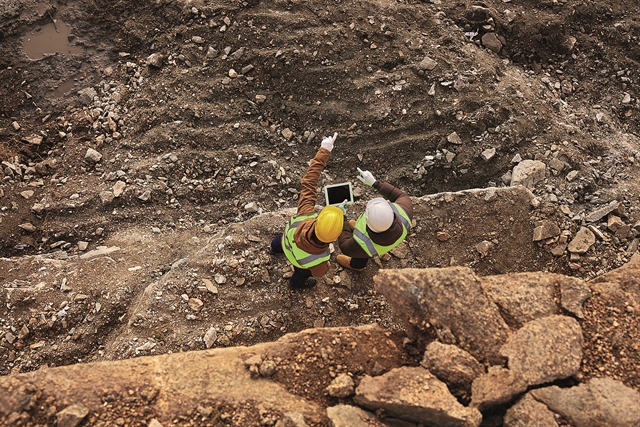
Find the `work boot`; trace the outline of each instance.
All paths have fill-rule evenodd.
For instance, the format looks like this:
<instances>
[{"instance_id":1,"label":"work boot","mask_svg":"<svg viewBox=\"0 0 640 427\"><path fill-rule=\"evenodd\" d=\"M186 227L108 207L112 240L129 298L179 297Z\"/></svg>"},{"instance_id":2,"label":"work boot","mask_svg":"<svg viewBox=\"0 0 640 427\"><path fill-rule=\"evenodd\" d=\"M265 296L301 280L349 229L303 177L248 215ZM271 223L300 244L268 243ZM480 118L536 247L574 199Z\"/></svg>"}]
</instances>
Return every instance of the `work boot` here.
<instances>
[{"instance_id":1,"label":"work boot","mask_svg":"<svg viewBox=\"0 0 640 427\"><path fill-rule=\"evenodd\" d=\"M290 280L289 285L290 289L307 289L311 288L315 286L318 280L314 277L308 277L302 285L294 286L292 285Z\"/></svg>"},{"instance_id":2,"label":"work boot","mask_svg":"<svg viewBox=\"0 0 640 427\"><path fill-rule=\"evenodd\" d=\"M361 268L357 269L350 266L351 258L351 257L344 255L341 254L337 255L336 260L342 267L359 272L361 272L365 270L365 268Z\"/></svg>"},{"instance_id":3,"label":"work boot","mask_svg":"<svg viewBox=\"0 0 640 427\"><path fill-rule=\"evenodd\" d=\"M351 219L353 220L349 220L348 224L352 231L355 229L356 221L356 220Z\"/></svg>"}]
</instances>

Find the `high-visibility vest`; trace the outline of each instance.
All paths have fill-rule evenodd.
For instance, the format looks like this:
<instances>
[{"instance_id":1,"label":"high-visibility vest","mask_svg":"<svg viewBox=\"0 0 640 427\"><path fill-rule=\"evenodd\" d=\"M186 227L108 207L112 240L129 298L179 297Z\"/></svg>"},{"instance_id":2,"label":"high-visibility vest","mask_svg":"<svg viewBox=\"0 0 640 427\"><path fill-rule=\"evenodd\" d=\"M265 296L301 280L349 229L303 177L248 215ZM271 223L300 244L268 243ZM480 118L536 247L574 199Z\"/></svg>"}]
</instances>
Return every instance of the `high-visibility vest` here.
<instances>
[{"instance_id":1,"label":"high-visibility vest","mask_svg":"<svg viewBox=\"0 0 640 427\"><path fill-rule=\"evenodd\" d=\"M304 221L311 218L316 218L319 214L313 213L315 214L294 216L288 222L282 237L282 248L288 260L295 266L299 268L306 269L316 266L324 262L329 261L330 257L330 251L328 246L325 252L318 254L311 254L299 248L294 241L294 236L297 226Z\"/></svg>"},{"instance_id":2,"label":"high-visibility vest","mask_svg":"<svg viewBox=\"0 0 640 427\"><path fill-rule=\"evenodd\" d=\"M353 231L353 236L356 241L370 257L376 256L380 256L390 251L401 243L405 238L411 227L411 221L409 217L400 206L392 202L390 205L395 214L399 217L403 228L403 231L400 237L393 243L387 246L381 246L372 241L367 232L366 218L364 213L357 219L355 227Z\"/></svg>"}]
</instances>

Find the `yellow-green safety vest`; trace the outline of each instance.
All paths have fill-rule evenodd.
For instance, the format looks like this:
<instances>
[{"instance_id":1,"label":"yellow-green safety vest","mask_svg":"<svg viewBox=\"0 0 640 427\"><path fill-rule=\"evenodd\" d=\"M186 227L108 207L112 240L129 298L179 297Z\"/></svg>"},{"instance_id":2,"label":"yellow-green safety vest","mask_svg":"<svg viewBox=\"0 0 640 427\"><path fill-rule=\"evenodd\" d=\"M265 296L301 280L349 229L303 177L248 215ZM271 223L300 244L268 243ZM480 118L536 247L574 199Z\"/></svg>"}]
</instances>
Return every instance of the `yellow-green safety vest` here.
<instances>
[{"instance_id":1,"label":"yellow-green safety vest","mask_svg":"<svg viewBox=\"0 0 640 427\"><path fill-rule=\"evenodd\" d=\"M353 236L356 241L370 257L376 256L380 256L390 251L403 241L411 227L411 221L409 217L400 206L392 202L390 205L393 211L400 219L403 229L401 236L393 243L387 246L381 246L372 241L367 232L366 218L364 213L357 219L355 227L353 231Z\"/></svg>"},{"instance_id":2,"label":"yellow-green safety vest","mask_svg":"<svg viewBox=\"0 0 640 427\"><path fill-rule=\"evenodd\" d=\"M319 214L313 213L315 214L294 216L290 219L283 233L282 240L282 248L288 260L295 266L299 268L306 269L316 266L324 262L329 261L330 257L330 251L328 246L325 252L318 254L311 254L299 248L294 241L294 236L297 226L304 221L311 218L316 218Z\"/></svg>"}]
</instances>

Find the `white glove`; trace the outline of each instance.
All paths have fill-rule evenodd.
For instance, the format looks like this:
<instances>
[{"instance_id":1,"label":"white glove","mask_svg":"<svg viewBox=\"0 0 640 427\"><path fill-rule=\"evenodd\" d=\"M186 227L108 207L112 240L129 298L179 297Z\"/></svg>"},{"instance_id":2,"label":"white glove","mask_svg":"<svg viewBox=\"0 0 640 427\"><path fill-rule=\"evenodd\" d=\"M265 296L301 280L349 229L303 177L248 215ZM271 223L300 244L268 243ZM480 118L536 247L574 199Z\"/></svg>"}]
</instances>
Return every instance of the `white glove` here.
<instances>
[{"instance_id":1,"label":"white glove","mask_svg":"<svg viewBox=\"0 0 640 427\"><path fill-rule=\"evenodd\" d=\"M348 201L348 199L346 199L341 203L336 206L342 210L344 215L346 215L347 214L346 205Z\"/></svg>"},{"instance_id":2,"label":"white glove","mask_svg":"<svg viewBox=\"0 0 640 427\"><path fill-rule=\"evenodd\" d=\"M360 174L357 178L366 185L369 186L373 186L373 185L376 181L376 180L372 173L368 171L363 171L358 167L357 169Z\"/></svg>"},{"instance_id":3,"label":"white glove","mask_svg":"<svg viewBox=\"0 0 640 427\"><path fill-rule=\"evenodd\" d=\"M321 143L321 147L326 149L331 152L333 148L334 142L337 137L337 132L335 132L333 136L324 138Z\"/></svg>"}]
</instances>

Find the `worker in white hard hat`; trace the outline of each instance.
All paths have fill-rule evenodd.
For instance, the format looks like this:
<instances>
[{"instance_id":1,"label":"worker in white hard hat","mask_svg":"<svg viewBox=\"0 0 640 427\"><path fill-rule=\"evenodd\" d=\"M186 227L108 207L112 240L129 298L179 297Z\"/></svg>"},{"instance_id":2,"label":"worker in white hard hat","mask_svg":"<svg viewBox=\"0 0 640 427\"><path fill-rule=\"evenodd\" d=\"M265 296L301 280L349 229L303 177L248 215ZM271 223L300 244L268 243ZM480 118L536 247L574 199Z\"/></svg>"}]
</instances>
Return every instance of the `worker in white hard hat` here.
<instances>
[{"instance_id":1,"label":"worker in white hard hat","mask_svg":"<svg viewBox=\"0 0 640 427\"><path fill-rule=\"evenodd\" d=\"M294 289L306 289L315 286L317 277L324 275L329 269L329 263L330 255L329 244L337 239L343 227L344 216L343 209L335 206L326 206L318 213L314 212L317 196L317 187L321 173L330 156L337 133L331 137L327 137L322 140L320 148L311 162L307 171L301 181L302 188L299 196L297 213L288 222L283 233L274 237L271 243L271 253L284 253L294 268L294 272L289 281L289 288Z\"/></svg>"},{"instance_id":2,"label":"worker in white hard hat","mask_svg":"<svg viewBox=\"0 0 640 427\"><path fill-rule=\"evenodd\" d=\"M367 265L368 259L374 256L380 256L390 251L402 242L406 237L411 227L413 212L412 202L409 196L403 191L386 182L376 180L371 172L358 169L359 174L358 179L366 185L371 186L377 190L383 197L374 198L368 202L365 212L359 216L357 220L345 221L342 232L338 239L340 249L342 254L337 256L336 260L342 267L357 271L363 271Z\"/></svg>"}]
</instances>

